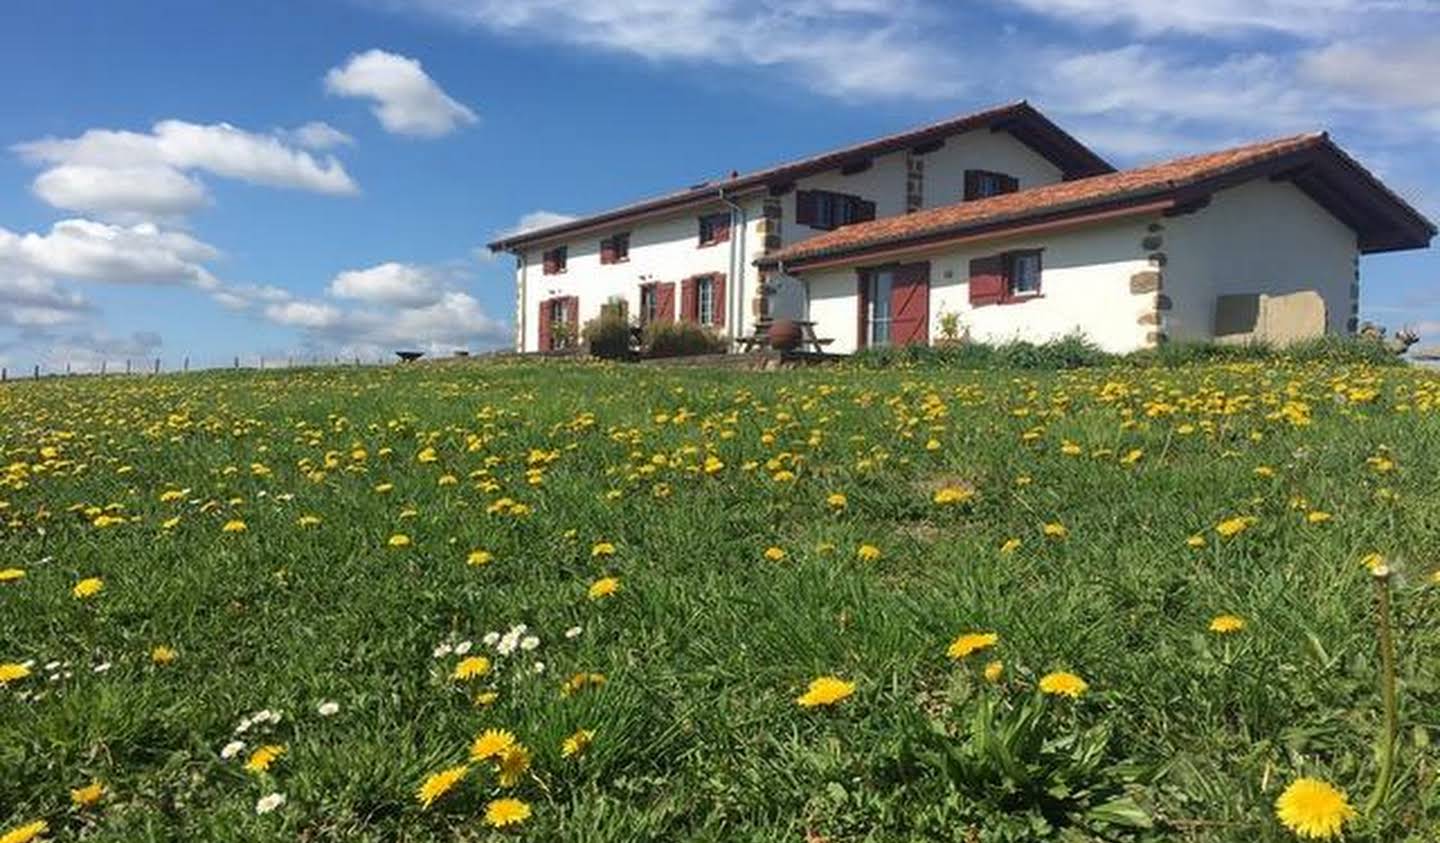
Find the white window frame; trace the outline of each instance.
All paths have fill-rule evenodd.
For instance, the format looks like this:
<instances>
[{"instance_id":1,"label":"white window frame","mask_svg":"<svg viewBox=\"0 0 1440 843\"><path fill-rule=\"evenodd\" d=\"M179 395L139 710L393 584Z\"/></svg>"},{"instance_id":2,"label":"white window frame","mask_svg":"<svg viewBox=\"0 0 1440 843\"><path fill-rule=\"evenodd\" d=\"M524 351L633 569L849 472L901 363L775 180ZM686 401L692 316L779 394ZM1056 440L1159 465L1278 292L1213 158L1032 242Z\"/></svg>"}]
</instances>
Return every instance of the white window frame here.
<instances>
[{"instance_id":1,"label":"white window frame","mask_svg":"<svg viewBox=\"0 0 1440 843\"><path fill-rule=\"evenodd\" d=\"M866 318L867 346L885 346L891 343L893 316L891 312L891 301L894 282L894 269L884 268L870 271L867 275L867 295Z\"/></svg>"},{"instance_id":2,"label":"white window frame","mask_svg":"<svg viewBox=\"0 0 1440 843\"><path fill-rule=\"evenodd\" d=\"M703 325L715 325L715 280L713 276L707 275L696 279L695 291L696 299L696 311L697 321Z\"/></svg>"}]
</instances>

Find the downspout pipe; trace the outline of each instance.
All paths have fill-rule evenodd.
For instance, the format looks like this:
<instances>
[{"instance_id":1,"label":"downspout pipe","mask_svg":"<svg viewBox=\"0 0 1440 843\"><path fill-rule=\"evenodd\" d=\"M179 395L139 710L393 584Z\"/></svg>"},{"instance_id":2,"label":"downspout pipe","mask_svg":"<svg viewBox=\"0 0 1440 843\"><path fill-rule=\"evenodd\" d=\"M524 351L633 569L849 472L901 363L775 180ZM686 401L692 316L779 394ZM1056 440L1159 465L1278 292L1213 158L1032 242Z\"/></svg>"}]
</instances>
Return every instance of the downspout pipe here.
<instances>
[{"instance_id":1,"label":"downspout pipe","mask_svg":"<svg viewBox=\"0 0 1440 843\"><path fill-rule=\"evenodd\" d=\"M517 293L518 312L517 317L517 332L516 349L517 353L525 353L526 319L529 310L526 293L528 287L527 266L524 251L516 251L511 253L516 257Z\"/></svg>"},{"instance_id":2,"label":"downspout pipe","mask_svg":"<svg viewBox=\"0 0 1440 843\"><path fill-rule=\"evenodd\" d=\"M743 318L742 310L743 306L745 239L748 220L744 208L728 198L723 187L717 190L718 199L729 208L732 221L731 232L738 231L738 235L730 238L729 273L730 280L727 286L727 312L726 324L727 336L733 346L734 340L740 335L740 323Z\"/></svg>"}]
</instances>

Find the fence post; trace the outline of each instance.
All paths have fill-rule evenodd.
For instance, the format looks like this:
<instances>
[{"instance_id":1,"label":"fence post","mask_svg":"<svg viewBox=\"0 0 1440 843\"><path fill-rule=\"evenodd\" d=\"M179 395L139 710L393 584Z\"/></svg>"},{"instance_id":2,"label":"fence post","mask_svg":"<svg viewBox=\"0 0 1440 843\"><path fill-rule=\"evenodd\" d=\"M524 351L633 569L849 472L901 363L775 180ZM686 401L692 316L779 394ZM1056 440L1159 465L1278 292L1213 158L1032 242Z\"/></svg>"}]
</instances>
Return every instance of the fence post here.
<instances>
[{"instance_id":1,"label":"fence post","mask_svg":"<svg viewBox=\"0 0 1440 843\"><path fill-rule=\"evenodd\" d=\"M102 360L100 369L100 373L102 376L106 374L107 366L107 361Z\"/></svg>"},{"instance_id":2,"label":"fence post","mask_svg":"<svg viewBox=\"0 0 1440 843\"><path fill-rule=\"evenodd\" d=\"M0 383L5 383L8 379L8 369L0 366Z\"/></svg>"},{"instance_id":3,"label":"fence post","mask_svg":"<svg viewBox=\"0 0 1440 843\"><path fill-rule=\"evenodd\" d=\"M127 358L125 364L125 371L126 375L130 375L132 371L132 367L131 360Z\"/></svg>"},{"instance_id":4,"label":"fence post","mask_svg":"<svg viewBox=\"0 0 1440 843\"><path fill-rule=\"evenodd\" d=\"M34 379L38 381L40 377L40 367L37 363L34 367Z\"/></svg>"},{"instance_id":5,"label":"fence post","mask_svg":"<svg viewBox=\"0 0 1440 843\"><path fill-rule=\"evenodd\" d=\"M159 358L157 357L154 362L154 374L159 374L161 362Z\"/></svg>"},{"instance_id":6,"label":"fence post","mask_svg":"<svg viewBox=\"0 0 1440 843\"><path fill-rule=\"evenodd\" d=\"M187 373L189 369L189 358L187 354L183 359L183 371Z\"/></svg>"}]
</instances>

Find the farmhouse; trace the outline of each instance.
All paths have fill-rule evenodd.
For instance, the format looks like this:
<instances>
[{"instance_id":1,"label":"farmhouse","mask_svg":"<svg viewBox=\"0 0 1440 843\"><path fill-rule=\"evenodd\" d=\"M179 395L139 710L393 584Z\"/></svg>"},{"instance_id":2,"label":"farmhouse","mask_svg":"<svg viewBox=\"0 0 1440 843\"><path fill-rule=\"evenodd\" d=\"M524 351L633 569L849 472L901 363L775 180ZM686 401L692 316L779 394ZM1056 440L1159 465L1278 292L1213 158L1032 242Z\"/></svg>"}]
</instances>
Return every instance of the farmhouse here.
<instances>
[{"instance_id":1,"label":"farmhouse","mask_svg":"<svg viewBox=\"0 0 1440 843\"><path fill-rule=\"evenodd\" d=\"M517 256L517 351L553 350L572 343L579 327L609 302L621 302L639 322L680 319L702 323L734 340L774 317L809 320L838 353L881 344L927 343L947 335L986 341L1045 340L1079 332L1110 351L1130 351L1174 339L1286 340L1355 330L1360 296L1359 255L1428 246L1436 227L1323 134L1298 135L1119 172L1025 101L980 112L748 174L736 174L661 197L498 240L490 248Z\"/></svg>"}]
</instances>

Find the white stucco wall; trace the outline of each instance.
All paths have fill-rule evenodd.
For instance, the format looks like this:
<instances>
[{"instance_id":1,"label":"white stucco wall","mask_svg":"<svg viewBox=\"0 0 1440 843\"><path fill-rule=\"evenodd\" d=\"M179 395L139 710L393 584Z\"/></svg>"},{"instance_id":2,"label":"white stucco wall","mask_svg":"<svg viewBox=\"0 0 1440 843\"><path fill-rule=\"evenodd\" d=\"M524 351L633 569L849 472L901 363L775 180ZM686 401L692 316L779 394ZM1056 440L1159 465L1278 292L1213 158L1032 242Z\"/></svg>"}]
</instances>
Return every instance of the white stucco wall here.
<instances>
[{"instance_id":1,"label":"white stucco wall","mask_svg":"<svg viewBox=\"0 0 1440 843\"><path fill-rule=\"evenodd\" d=\"M949 311L959 315L962 331L967 327L973 340L992 343L1020 340L1042 342L1079 331L1107 351L1124 352L1144 347L1147 333L1156 327L1138 324L1139 315L1152 309L1153 296L1132 295L1130 291L1130 276L1150 268L1140 244L1153 217L1133 217L1054 234L992 240L904 258L905 263L928 260L931 266L930 335L932 342L940 336L940 318ZM1020 303L986 305L974 309L969 303L969 260L1006 251L1043 248L1041 296ZM854 267L806 272L810 293L810 318L816 322L816 335L835 339L829 350L839 353L853 352L857 346L857 275Z\"/></svg>"},{"instance_id":2,"label":"white stucco wall","mask_svg":"<svg viewBox=\"0 0 1440 843\"><path fill-rule=\"evenodd\" d=\"M549 275L543 273L543 253L560 242L546 244L526 251L525 267L517 270L517 287L524 299L523 306L517 306L523 321L523 344L518 350L529 351L538 349L538 302L558 296L578 296L580 324L598 316L602 305L616 295L628 301L630 314L638 313L640 285L652 282L676 282L676 311L680 306L679 282L693 275L716 271L727 275L726 297L731 300L735 282L732 266L732 248L743 249L744 303L752 296L758 273L753 263L764 247L757 230L762 206L758 198L741 202L748 216L742 244L740 230L732 230L730 241L699 248L697 218L704 214L725 212L727 207L719 203L700 209L691 209L666 217L589 233L564 241L568 250L566 271ZM629 260L605 265L600 262L600 241L616 232L630 231ZM751 324L747 304L742 304L743 330Z\"/></svg>"},{"instance_id":3,"label":"white stucco wall","mask_svg":"<svg viewBox=\"0 0 1440 843\"><path fill-rule=\"evenodd\" d=\"M1326 302L1327 333L1345 333L1350 315L1350 295L1358 249L1356 233L1291 184L1261 180L1216 193L1209 206L1195 213L1166 220L1164 290L1173 303L1165 318L1165 330L1171 339L1198 339L1212 336L1215 302L1219 295L1257 293L1284 294L1313 288Z\"/></svg>"}]
</instances>

